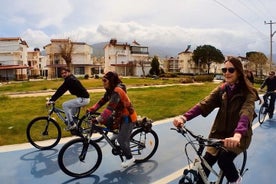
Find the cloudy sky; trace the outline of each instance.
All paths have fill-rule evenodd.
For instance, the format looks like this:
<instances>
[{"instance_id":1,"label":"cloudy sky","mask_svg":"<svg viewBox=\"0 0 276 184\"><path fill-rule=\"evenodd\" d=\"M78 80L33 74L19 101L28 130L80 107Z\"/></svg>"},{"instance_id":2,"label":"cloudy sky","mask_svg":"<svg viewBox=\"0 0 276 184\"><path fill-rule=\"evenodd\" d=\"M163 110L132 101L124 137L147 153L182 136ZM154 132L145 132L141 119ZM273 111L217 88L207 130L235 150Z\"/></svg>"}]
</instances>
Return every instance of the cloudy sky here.
<instances>
[{"instance_id":1,"label":"cloudy sky","mask_svg":"<svg viewBox=\"0 0 276 184\"><path fill-rule=\"evenodd\" d=\"M270 21L272 21L272 33L276 28L276 1L272 0L138 0L46 0L14 0L12 1L0 0L1 4L0 9L1 14L0 19L0 37L20 37L27 42L30 48L39 47L41 50L53 38L70 38L74 41L84 42L91 44L108 41L112 38L116 38L120 42L126 42L130 43L135 40L142 45L161 45L165 47L171 47L180 48L183 52L186 48L190 44L193 51L197 46L206 44L211 45L222 51L224 55L239 55L244 56L247 51L259 51L269 55L270 51ZM274 43L273 48L273 53L276 53L276 46ZM276 41L276 36L272 38Z\"/></svg>"}]
</instances>

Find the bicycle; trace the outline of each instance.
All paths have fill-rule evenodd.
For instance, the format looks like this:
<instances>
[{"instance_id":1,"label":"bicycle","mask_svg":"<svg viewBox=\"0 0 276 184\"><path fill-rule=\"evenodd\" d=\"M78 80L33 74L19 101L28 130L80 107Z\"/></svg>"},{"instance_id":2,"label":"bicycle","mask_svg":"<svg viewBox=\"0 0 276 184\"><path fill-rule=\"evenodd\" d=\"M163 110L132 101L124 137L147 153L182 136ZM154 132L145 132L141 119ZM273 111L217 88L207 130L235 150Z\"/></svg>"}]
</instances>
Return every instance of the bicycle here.
<instances>
[{"instance_id":1,"label":"bicycle","mask_svg":"<svg viewBox=\"0 0 276 184\"><path fill-rule=\"evenodd\" d=\"M268 110L271 98L271 94L276 93L273 91L269 91L271 92L267 92L263 95L267 97L264 98L264 101L260 108L259 113L258 120L261 125L264 122L267 115L269 113Z\"/></svg>"},{"instance_id":2,"label":"bicycle","mask_svg":"<svg viewBox=\"0 0 276 184\"><path fill-rule=\"evenodd\" d=\"M224 180L224 176L223 171L217 168L212 168L203 157L202 154L206 146L217 147L215 148L223 149L223 141L220 139L209 138L205 138L200 135L196 135L186 127L180 128L171 128L171 130L175 130L186 138L187 142L185 146L185 151L186 157L188 161L188 166L184 169L183 174L179 181L179 184L196 184L200 177L205 184L222 184ZM245 169L246 162L247 158L247 152L245 151L236 157L234 161L237 168L241 176L249 169ZM189 156L187 148L188 145L191 145L192 149L196 154L196 157L192 163L192 161ZM210 172L210 176L208 178L203 168L203 164ZM213 179L215 181L209 181Z\"/></svg>"},{"instance_id":3,"label":"bicycle","mask_svg":"<svg viewBox=\"0 0 276 184\"><path fill-rule=\"evenodd\" d=\"M59 119L66 124L66 119L64 111L62 109L55 106L55 102L49 102L49 106L46 105L46 108L49 108L47 116L41 116L37 117L30 121L30 122L27 127L26 132L27 138L30 143L31 144L36 148L41 150L45 150L50 149L54 147L58 144L60 140L62 135L61 130L61 128L57 121L51 115L56 114ZM74 135L82 136L82 130L86 128L84 124L80 124L80 118L79 120L81 106L80 108L76 108L76 112L74 114L73 118L74 120L77 124L77 128L73 130L71 130L71 134ZM81 118L84 119L86 115L85 115Z\"/></svg>"},{"instance_id":4,"label":"bicycle","mask_svg":"<svg viewBox=\"0 0 276 184\"><path fill-rule=\"evenodd\" d=\"M86 136L74 139L70 141L63 145L59 152L58 157L58 163L61 170L66 174L73 177L84 177L89 175L96 171L100 165L102 160L102 151L100 147L96 141L92 140L92 135L97 132L101 134L108 144L112 149L112 154L115 156L119 156L122 162L124 161L122 151L117 142L113 140L108 136L106 132L112 132L112 130L107 130L107 128L97 124L92 124L90 130L86 130L87 132ZM135 163L140 163L144 162L148 160L154 155L157 150L159 143L159 139L157 133L152 129L152 125L153 121L147 118L143 118L136 123L130 138L130 145L131 151L136 160ZM93 115L89 118L94 118Z\"/></svg>"}]
</instances>

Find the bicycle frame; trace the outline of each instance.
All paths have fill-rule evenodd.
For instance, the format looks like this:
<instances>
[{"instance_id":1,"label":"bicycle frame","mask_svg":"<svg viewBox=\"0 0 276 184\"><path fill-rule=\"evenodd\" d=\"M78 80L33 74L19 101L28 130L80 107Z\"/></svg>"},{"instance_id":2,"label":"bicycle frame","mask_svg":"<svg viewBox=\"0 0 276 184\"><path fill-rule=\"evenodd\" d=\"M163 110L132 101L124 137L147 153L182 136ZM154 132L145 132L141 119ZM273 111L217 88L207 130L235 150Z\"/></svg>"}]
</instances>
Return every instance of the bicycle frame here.
<instances>
[{"instance_id":1,"label":"bicycle frame","mask_svg":"<svg viewBox=\"0 0 276 184\"><path fill-rule=\"evenodd\" d=\"M269 112L268 113L268 109L270 105L271 95L276 93L273 91L269 91L271 92L267 92L265 93L263 99L264 97L264 101L260 108L258 115L258 120L261 125L264 121L265 121L266 117Z\"/></svg>"},{"instance_id":2,"label":"bicycle frame","mask_svg":"<svg viewBox=\"0 0 276 184\"><path fill-rule=\"evenodd\" d=\"M56 105L52 104L52 108L50 109L48 114L48 118L52 118L51 117L54 112L64 123L66 121L65 114L63 110L59 108L58 108L54 106Z\"/></svg>"},{"instance_id":3,"label":"bicycle frame","mask_svg":"<svg viewBox=\"0 0 276 184\"><path fill-rule=\"evenodd\" d=\"M116 142L111 140L108 135L109 131L111 133L115 133L106 127L99 126L94 124L92 124L91 129L87 135L88 143L91 139L93 142L92 136L94 132L101 134L106 141L111 146L113 155L119 155L120 158L122 162L124 161L123 157L124 155L119 145L116 145ZM135 125L137 126L134 126L133 130L142 129L149 132L152 126L152 120L150 120L145 118L140 121L137 122L140 122ZM132 150L132 152L139 151L139 148L145 148L145 143L143 143L139 141L134 140L130 140L130 142L135 144L134 148L137 144L138 148L134 150ZM95 113L95 114L89 117L91 121L94 117L95 119L95 115L99 115L99 113ZM146 123L148 121L151 123ZM145 133L144 136L146 137Z\"/></svg>"},{"instance_id":4,"label":"bicycle frame","mask_svg":"<svg viewBox=\"0 0 276 184\"><path fill-rule=\"evenodd\" d=\"M198 173L202 179L205 184L210 184L210 181L208 179L207 175L206 175L204 170L202 166L202 164L210 171L210 175L211 173L214 174L217 178L218 179L214 182L211 183L214 184L220 184L223 176L223 171L221 170L220 169L219 173L209 165L205 159L201 156L196 158L195 158L192 164L192 167L188 170L184 171L184 173L188 174L188 172L191 172L191 174L196 174L198 171Z\"/></svg>"},{"instance_id":5,"label":"bicycle frame","mask_svg":"<svg viewBox=\"0 0 276 184\"><path fill-rule=\"evenodd\" d=\"M59 118L65 123L66 121L65 113L64 110L55 106L55 102L50 102L51 107L48 114L48 118L52 118L51 117L54 112L58 117ZM76 115L74 117L78 118L80 111L80 106L79 108L75 108L77 109L76 111Z\"/></svg>"},{"instance_id":6,"label":"bicycle frame","mask_svg":"<svg viewBox=\"0 0 276 184\"><path fill-rule=\"evenodd\" d=\"M210 146L222 149L224 149L222 140L216 139L207 139L203 138L203 136L193 134L190 130L184 127L182 129L178 129L172 128L172 130L175 130L186 138L187 142L185 146L185 150L186 156L188 160L188 169L184 169L183 176L180 181L184 181L188 180L189 183L193 183L200 177L205 184L221 184L224 176L223 172L221 169L219 172L212 168L203 157L202 155L203 151L206 146ZM196 157L192 163L190 165L190 159L188 155L186 147L190 144L192 148L196 154ZM203 168L203 164L210 172L210 174L212 174L216 177L216 181L210 182ZM244 161L243 164L243 168L245 164L245 162ZM200 146L197 149L196 145ZM241 171L243 172L244 167Z\"/></svg>"},{"instance_id":7,"label":"bicycle frame","mask_svg":"<svg viewBox=\"0 0 276 184\"><path fill-rule=\"evenodd\" d=\"M110 130L106 127L99 124L90 123L95 118L95 114L87 113L84 118L80 120L80 125L83 123L90 125L81 130L83 136L72 140L63 145L59 152L58 157L58 162L60 167L63 172L70 176L75 177L82 177L87 176L96 171L100 165L102 160L102 151L96 140L92 137L94 133L99 133L107 142L112 148L112 154L116 156L120 156L122 162L124 161L123 157L125 156L118 143L108 136L108 132L118 133ZM159 140L157 135L154 130L150 129L152 120L144 119L141 121L136 123L137 128L134 129L130 136L130 145L131 151L135 159L135 163L142 163L150 159L155 153L158 147ZM70 159L66 159L69 155ZM74 162L69 161L72 159Z\"/></svg>"}]
</instances>

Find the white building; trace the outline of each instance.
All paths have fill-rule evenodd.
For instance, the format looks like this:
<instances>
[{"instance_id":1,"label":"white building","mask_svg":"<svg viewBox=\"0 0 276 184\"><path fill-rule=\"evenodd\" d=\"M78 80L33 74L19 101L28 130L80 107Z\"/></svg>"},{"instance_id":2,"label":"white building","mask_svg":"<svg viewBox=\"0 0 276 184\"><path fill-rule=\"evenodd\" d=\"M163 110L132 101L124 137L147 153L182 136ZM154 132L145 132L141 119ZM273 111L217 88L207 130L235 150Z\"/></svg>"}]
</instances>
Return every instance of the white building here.
<instances>
[{"instance_id":1,"label":"white building","mask_svg":"<svg viewBox=\"0 0 276 184\"><path fill-rule=\"evenodd\" d=\"M151 67L150 65L148 47L144 46L142 46L134 40L132 44L124 43L120 43L115 39L111 39L109 43L104 47L105 57L105 64L104 71L105 73L109 71L114 71L123 76L141 76L146 75L148 74Z\"/></svg>"},{"instance_id":2,"label":"white building","mask_svg":"<svg viewBox=\"0 0 276 184\"><path fill-rule=\"evenodd\" d=\"M67 52L71 56L71 60L70 69L73 74L77 76L79 76L77 75L83 76L86 74L90 75L93 74L93 68L97 68L101 66L93 65L91 57L93 50L91 46L86 44L87 43L79 42L73 42L69 39L52 39L50 44L44 46L44 48L46 52L47 60L47 64L46 66L48 70L48 76L49 78L56 77L60 77L60 69L63 67L67 67L67 65L61 54L62 50L66 47L68 47L65 49L69 49ZM70 46L71 48L72 46L72 50L70 50Z\"/></svg>"},{"instance_id":3,"label":"white building","mask_svg":"<svg viewBox=\"0 0 276 184\"><path fill-rule=\"evenodd\" d=\"M19 80L24 80L28 78L28 69L29 69L27 57L27 52L28 46L26 42L19 37L12 37L10 38L0 38L0 81Z\"/></svg>"}]
</instances>

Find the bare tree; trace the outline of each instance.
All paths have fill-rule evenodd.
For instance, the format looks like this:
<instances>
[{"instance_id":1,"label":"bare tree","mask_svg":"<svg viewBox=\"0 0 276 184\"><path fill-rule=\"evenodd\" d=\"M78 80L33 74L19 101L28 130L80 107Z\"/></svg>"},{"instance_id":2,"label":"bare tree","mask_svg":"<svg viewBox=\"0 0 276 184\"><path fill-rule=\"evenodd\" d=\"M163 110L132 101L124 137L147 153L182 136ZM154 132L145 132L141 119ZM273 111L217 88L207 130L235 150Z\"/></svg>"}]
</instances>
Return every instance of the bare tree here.
<instances>
[{"instance_id":1,"label":"bare tree","mask_svg":"<svg viewBox=\"0 0 276 184\"><path fill-rule=\"evenodd\" d=\"M69 38L66 42L62 42L62 44L60 46L60 52L61 56L65 61L67 66L71 71L72 67L72 56L73 48L73 44Z\"/></svg>"},{"instance_id":2,"label":"bare tree","mask_svg":"<svg viewBox=\"0 0 276 184\"><path fill-rule=\"evenodd\" d=\"M142 71L143 75L143 77L147 76L145 74L145 65L149 63L148 58L149 57L142 57L141 59L137 61L137 65L138 63L140 67L141 66Z\"/></svg>"}]
</instances>

